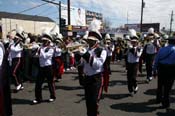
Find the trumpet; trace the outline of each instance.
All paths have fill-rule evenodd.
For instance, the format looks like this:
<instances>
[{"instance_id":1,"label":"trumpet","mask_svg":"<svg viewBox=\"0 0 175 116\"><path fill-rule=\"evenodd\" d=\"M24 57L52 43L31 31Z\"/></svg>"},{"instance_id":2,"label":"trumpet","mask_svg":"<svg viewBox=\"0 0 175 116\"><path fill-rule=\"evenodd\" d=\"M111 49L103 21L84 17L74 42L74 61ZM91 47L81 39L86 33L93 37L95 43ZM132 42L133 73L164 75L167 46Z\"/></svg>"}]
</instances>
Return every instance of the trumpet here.
<instances>
[{"instance_id":1,"label":"trumpet","mask_svg":"<svg viewBox=\"0 0 175 116\"><path fill-rule=\"evenodd\" d=\"M73 43L66 46L66 47L69 52L73 52L73 53L81 51L80 50L80 48L85 48L89 47L85 44L84 44L76 43L78 44Z\"/></svg>"}]
</instances>

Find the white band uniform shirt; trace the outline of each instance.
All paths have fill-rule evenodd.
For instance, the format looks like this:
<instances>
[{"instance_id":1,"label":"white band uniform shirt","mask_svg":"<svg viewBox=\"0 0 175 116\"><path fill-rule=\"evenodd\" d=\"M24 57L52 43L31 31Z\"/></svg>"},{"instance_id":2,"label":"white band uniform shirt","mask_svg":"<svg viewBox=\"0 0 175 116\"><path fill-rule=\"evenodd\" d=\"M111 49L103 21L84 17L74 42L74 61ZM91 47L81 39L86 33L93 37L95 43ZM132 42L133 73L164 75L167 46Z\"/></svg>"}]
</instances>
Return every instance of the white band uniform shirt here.
<instances>
[{"instance_id":1,"label":"white band uniform shirt","mask_svg":"<svg viewBox=\"0 0 175 116\"><path fill-rule=\"evenodd\" d=\"M142 50L140 48L136 47L134 47L134 54L129 51L128 54L128 58L127 58L129 63L138 63L139 61L140 55L141 57ZM131 47L131 49L132 49L132 48ZM139 49L141 50L138 50Z\"/></svg>"},{"instance_id":2,"label":"white band uniform shirt","mask_svg":"<svg viewBox=\"0 0 175 116\"><path fill-rule=\"evenodd\" d=\"M17 58L21 58L22 56L22 54L23 48L20 44L19 42L16 46L15 43L13 43L10 47L10 51L9 56L12 58L10 59Z\"/></svg>"},{"instance_id":3,"label":"white band uniform shirt","mask_svg":"<svg viewBox=\"0 0 175 116\"><path fill-rule=\"evenodd\" d=\"M95 49L90 50L88 51L90 55L90 57L89 61L92 60L93 57L92 67L89 62L88 64L84 59L83 62L83 67L84 65L83 72L86 74L84 75L91 76L97 74L103 71L103 65L106 59L107 53L105 50L102 50L100 57L97 57L94 51Z\"/></svg>"},{"instance_id":4,"label":"white band uniform shirt","mask_svg":"<svg viewBox=\"0 0 175 116\"><path fill-rule=\"evenodd\" d=\"M62 51L61 48L60 48L56 46L54 49L54 57L57 57L62 55Z\"/></svg>"},{"instance_id":5,"label":"white band uniform shirt","mask_svg":"<svg viewBox=\"0 0 175 116\"><path fill-rule=\"evenodd\" d=\"M156 47L153 43L149 43L145 46L147 46L146 49L146 53L149 54L155 54L156 52Z\"/></svg>"},{"instance_id":6,"label":"white band uniform shirt","mask_svg":"<svg viewBox=\"0 0 175 116\"><path fill-rule=\"evenodd\" d=\"M112 52L114 51L114 45L108 45L110 46L106 46L107 56L112 56Z\"/></svg>"},{"instance_id":7,"label":"white band uniform shirt","mask_svg":"<svg viewBox=\"0 0 175 116\"><path fill-rule=\"evenodd\" d=\"M54 49L49 47L41 47L39 53L40 51L39 58L40 67L51 66L52 64L52 59L54 51ZM48 50L49 51L46 50L47 48Z\"/></svg>"}]
</instances>

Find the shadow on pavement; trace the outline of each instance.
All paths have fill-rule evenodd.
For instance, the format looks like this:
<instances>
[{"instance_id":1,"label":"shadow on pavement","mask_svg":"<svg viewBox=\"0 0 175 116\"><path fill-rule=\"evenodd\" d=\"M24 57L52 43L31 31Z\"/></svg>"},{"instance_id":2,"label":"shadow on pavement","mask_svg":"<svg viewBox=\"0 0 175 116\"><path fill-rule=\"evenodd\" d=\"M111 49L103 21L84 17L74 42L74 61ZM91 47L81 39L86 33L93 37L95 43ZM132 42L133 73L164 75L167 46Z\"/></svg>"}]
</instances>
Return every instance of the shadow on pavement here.
<instances>
[{"instance_id":1,"label":"shadow on pavement","mask_svg":"<svg viewBox=\"0 0 175 116\"><path fill-rule=\"evenodd\" d=\"M83 89L83 87L79 86L56 86L56 89L69 90L76 90Z\"/></svg>"},{"instance_id":2,"label":"shadow on pavement","mask_svg":"<svg viewBox=\"0 0 175 116\"><path fill-rule=\"evenodd\" d=\"M144 92L144 94L149 95L156 95L156 89L148 89L148 90ZM170 95L175 95L175 90L174 89L172 90L171 91Z\"/></svg>"},{"instance_id":3,"label":"shadow on pavement","mask_svg":"<svg viewBox=\"0 0 175 116\"><path fill-rule=\"evenodd\" d=\"M64 74L78 74L78 72L74 71L68 71L64 72Z\"/></svg>"},{"instance_id":4,"label":"shadow on pavement","mask_svg":"<svg viewBox=\"0 0 175 116\"><path fill-rule=\"evenodd\" d=\"M84 94L78 94L76 95L82 98L74 103L78 103L76 104L80 103L85 100L85 98Z\"/></svg>"},{"instance_id":5,"label":"shadow on pavement","mask_svg":"<svg viewBox=\"0 0 175 116\"><path fill-rule=\"evenodd\" d=\"M116 72L123 73L127 73L123 70L111 70L111 72Z\"/></svg>"},{"instance_id":6,"label":"shadow on pavement","mask_svg":"<svg viewBox=\"0 0 175 116\"><path fill-rule=\"evenodd\" d=\"M152 95L156 96L156 89L149 89L145 91L144 94L148 95Z\"/></svg>"},{"instance_id":7,"label":"shadow on pavement","mask_svg":"<svg viewBox=\"0 0 175 116\"><path fill-rule=\"evenodd\" d=\"M69 90L76 90L83 89L83 87L81 86L59 86L59 85L54 88L56 89ZM43 86L43 90L48 90L48 88L49 90L48 85L44 85L46 86Z\"/></svg>"},{"instance_id":8,"label":"shadow on pavement","mask_svg":"<svg viewBox=\"0 0 175 116\"><path fill-rule=\"evenodd\" d=\"M24 104L29 105L33 102L30 100L22 99L18 99L14 98L12 100L12 104L15 104L20 105L18 104L22 105L20 104L26 105Z\"/></svg>"},{"instance_id":9,"label":"shadow on pavement","mask_svg":"<svg viewBox=\"0 0 175 116\"><path fill-rule=\"evenodd\" d=\"M19 105L36 105L34 104L33 104L32 100L20 99L13 98L12 100L12 104ZM49 103L49 101L47 100L42 100L42 103Z\"/></svg>"},{"instance_id":10,"label":"shadow on pavement","mask_svg":"<svg viewBox=\"0 0 175 116\"><path fill-rule=\"evenodd\" d=\"M120 110L128 112L135 112L139 113L152 112L159 108L160 107L152 107L148 105L153 105L155 102L152 100L147 101L149 102L135 103L123 103L111 105L112 110L113 109Z\"/></svg>"},{"instance_id":11,"label":"shadow on pavement","mask_svg":"<svg viewBox=\"0 0 175 116\"><path fill-rule=\"evenodd\" d=\"M149 83L145 80L139 80L138 79L137 84L147 84Z\"/></svg>"},{"instance_id":12,"label":"shadow on pavement","mask_svg":"<svg viewBox=\"0 0 175 116\"><path fill-rule=\"evenodd\" d=\"M113 86L112 87L116 85L127 85L127 81L123 80L114 80L116 81L111 81L109 82L109 86Z\"/></svg>"},{"instance_id":13,"label":"shadow on pavement","mask_svg":"<svg viewBox=\"0 0 175 116\"><path fill-rule=\"evenodd\" d=\"M175 114L175 109L167 109L166 112L162 113L163 112L159 112L155 113L158 115L156 116L174 116Z\"/></svg>"},{"instance_id":14,"label":"shadow on pavement","mask_svg":"<svg viewBox=\"0 0 175 116\"><path fill-rule=\"evenodd\" d=\"M139 73L137 77L142 78L144 78L144 76L146 80L146 74L140 73Z\"/></svg>"},{"instance_id":15,"label":"shadow on pavement","mask_svg":"<svg viewBox=\"0 0 175 116\"><path fill-rule=\"evenodd\" d=\"M102 97L102 99L107 98L116 100L125 98L131 96L128 94L103 94Z\"/></svg>"},{"instance_id":16,"label":"shadow on pavement","mask_svg":"<svg viewBox=\"0 0 175 116\"><path fill-rule=\"evenodd\" d=\"M79 80L79 76L71 76L74 78L71 80Z\"/></svg>"}]
</instances>

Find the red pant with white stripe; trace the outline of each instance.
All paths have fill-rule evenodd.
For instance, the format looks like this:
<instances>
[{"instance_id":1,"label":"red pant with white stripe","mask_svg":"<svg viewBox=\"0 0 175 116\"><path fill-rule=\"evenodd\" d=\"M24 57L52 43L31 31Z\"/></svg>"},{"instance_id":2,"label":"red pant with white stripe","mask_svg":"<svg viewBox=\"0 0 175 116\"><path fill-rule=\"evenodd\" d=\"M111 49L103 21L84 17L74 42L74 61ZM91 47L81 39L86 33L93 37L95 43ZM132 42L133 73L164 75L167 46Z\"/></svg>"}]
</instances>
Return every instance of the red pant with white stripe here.
<instances>
[{"instance_id":1,"label":"red pant with white stripe","mask_svg":"<svg viewBox=\"0 0 175 116\"><path fill-rule=\"evenodd\" d=\"M20 73L21 69L20 71L21 65L21 58L13 58L12 61L11 72L12 70L12 76L14 80L15 86L20 85L18 84L22 84L22 79L20 77Z\"/></svg>"}]
</instances>

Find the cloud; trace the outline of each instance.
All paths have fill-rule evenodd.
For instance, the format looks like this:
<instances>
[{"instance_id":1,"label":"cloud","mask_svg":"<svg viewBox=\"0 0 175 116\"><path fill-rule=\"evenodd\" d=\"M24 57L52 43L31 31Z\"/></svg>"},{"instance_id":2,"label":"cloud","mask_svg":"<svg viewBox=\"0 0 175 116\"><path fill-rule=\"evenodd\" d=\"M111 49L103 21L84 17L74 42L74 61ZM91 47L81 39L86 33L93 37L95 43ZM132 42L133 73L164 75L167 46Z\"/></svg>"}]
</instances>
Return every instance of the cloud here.
<instances>
[{"instance_id":1,"label":"cloud","mask_svg":"<svg viewBox=\"0 0 175 116\"><path fill-rule=\"evenodd\" d=\"M27 7L33 7L38 5L41 4L41 3L35 0L31 1L33 0L6 0L7 3L11 3L13 5L19 6L19 5Z\"/></svg>"},{"instance_id":2,"label":"cloud","mask_svg":"<svg viewBox=\"0 0 175 116\"><path fill-rule=\"evenodd\" d=\"M97 10L97 12L102 12L104 17L108 17L113 23L117 23L117 21L120 21L119 24L121 23L126 23L127 13L128 12L129 23L140 23L141 7L141 0L72 0L72 4L78 6L76 5L82 6L93 11L93 9ZM174 0L143 0L145 1L144 16L143 22L145 23L156 22L160 22L162 27L165 26L167 27L169 24L170 18L170 14L173 9L175 9L175 7ZM123 18L123 22L122 21Z\"/></svg>"},{"instance_id":3,"label":"cloud","mask_svg":"<svg viewBox=\"0 0 175 116\"><path fill-rule=\"evenodd\" d=\"M71 5L77 7L86 8L84 9L102 13L104 18L106 18L112 22L113 26L119 26L126 23L127 19L127 15L128 17L129 23L140 23L141 7L141 0L71 0ZM144 23L148 23L153 22L151 23L157 22L155 23L160 22L162 28L164 26L168 28L169 28L170 18L171 11L175 8L174 0L144 0L146 4L144 9L143 22ZM0 4L5 4L3 5L8 7L4 7L2 8L9 10L7 9L11 9L10 6L14 7L14 9L19 9L17 10L21 11L21 9L25 9L33 7L43 3L45 3L40 0L0 0ZM44 6L43 6L35 10L34 14L36 14L38 9L38 12L41 12L49 6L54 10L58 10L55 7L55 5L49 4ZM66 3L67 0L61 0L63 2L61 3ZM55 0L55 2L58 2L59 0ZM174 24L175 20L173 23Z\"/></svg>"},{"instance_id":4,"label":"cloud","mask_svg":"<svg viewBox=\"0 0 175 116\"><path fill-rule=\"evenodd\" d=\"M30 1L26 4L29 4L27 5L33 7L38 5L42 3Z\"/></svg>"}]
</instances>

